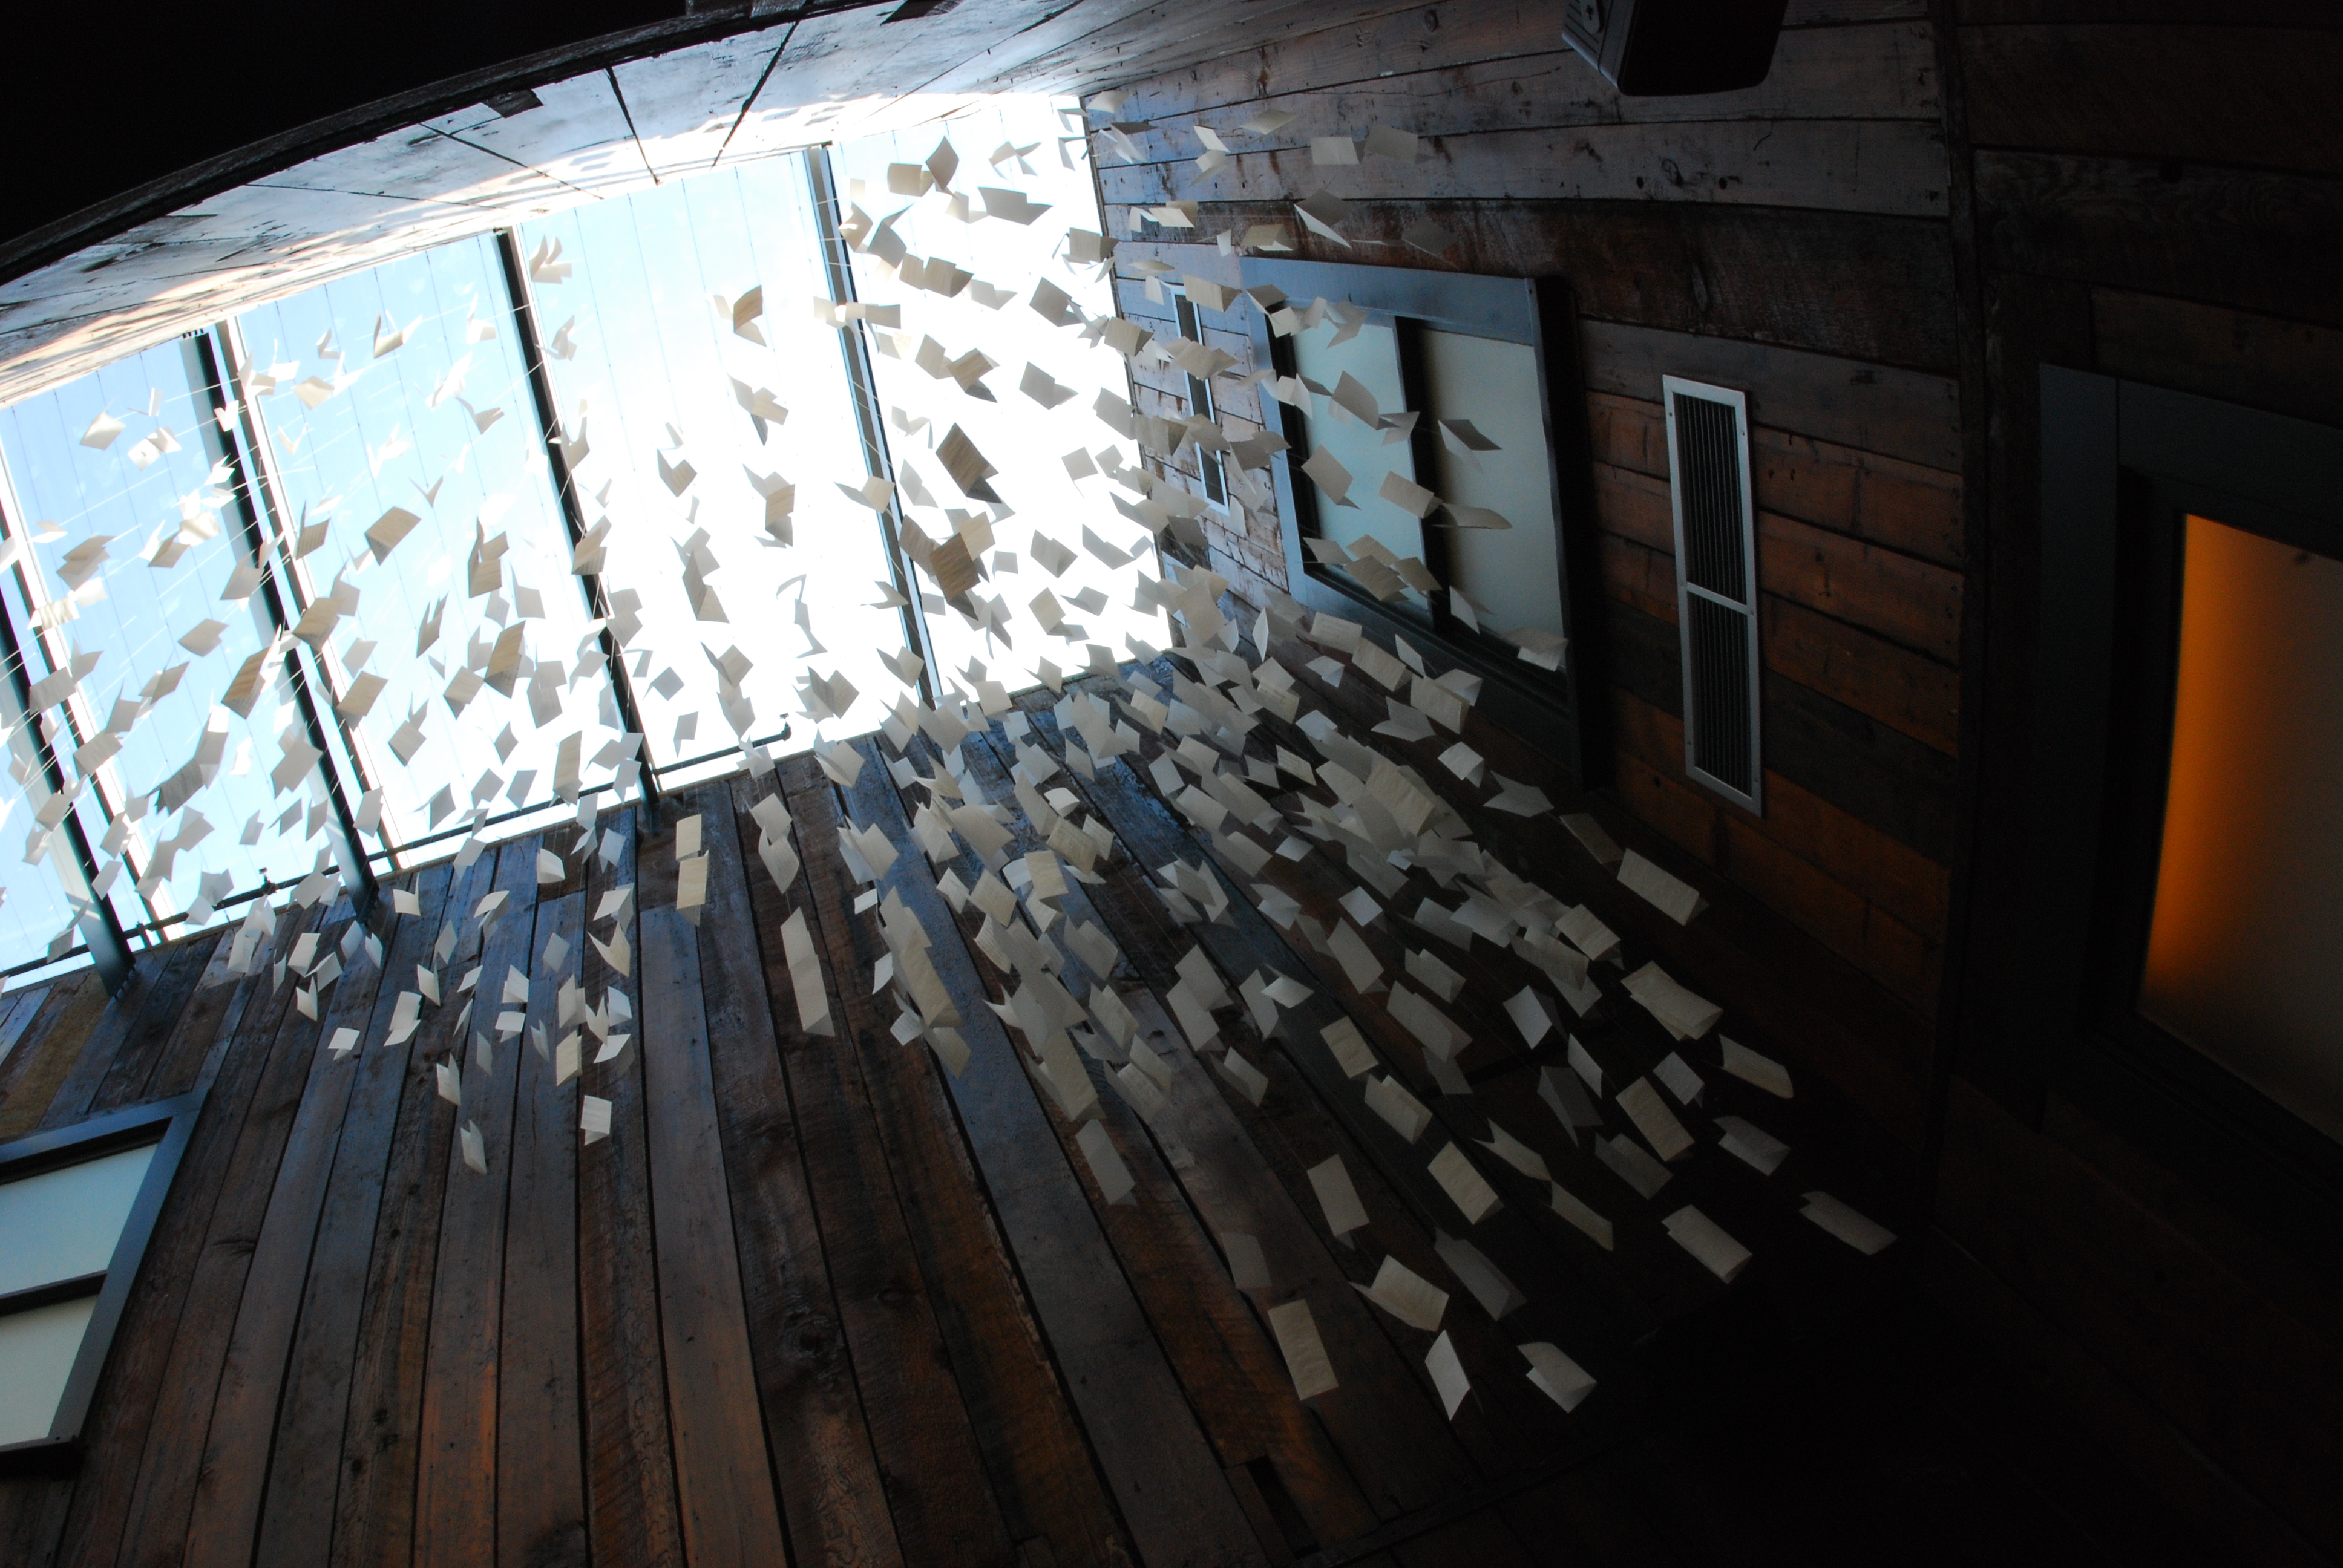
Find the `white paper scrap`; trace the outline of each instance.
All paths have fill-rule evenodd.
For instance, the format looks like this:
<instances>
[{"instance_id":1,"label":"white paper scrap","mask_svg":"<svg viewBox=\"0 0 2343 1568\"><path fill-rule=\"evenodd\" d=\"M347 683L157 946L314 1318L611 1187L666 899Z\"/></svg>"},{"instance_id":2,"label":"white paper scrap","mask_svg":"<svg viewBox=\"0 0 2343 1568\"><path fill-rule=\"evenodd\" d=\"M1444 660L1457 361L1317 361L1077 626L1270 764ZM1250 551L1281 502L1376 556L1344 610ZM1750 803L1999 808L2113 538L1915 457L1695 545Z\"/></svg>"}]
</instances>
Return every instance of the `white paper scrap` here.
<instances>
[{"instance_id":1,"label":"white paper scrap","mask_svg":"<svg viewBox=\"0 0 2343 1568\"><path fill-rule=\"evenodd\" d=\"M1448 1293L1423 1278L1396 1258L1386 1255L1372 1285L1353 1285L1353 1289L1411 1327L1428 1332L1438 1329L1449 1299Z\"/></svg>"},{"instance_id":2,"label":"white paper scrap","mask_svg":"<svg viewBox=\"0 0 2343 1568\"><path fill-rule=\"evenodd\" d=\"M1368 1224L1368 1216L1338 1153L1306 1172L1320 1202L1330 1231L1339 1239Z\"/></svg>"},{"instance_id":3,"label":"white paper scrap","mask_svg":"<svg viewBox=\"0 0 2343 1568\"><path fill-rule=\"evenodd\" d=\"M1781 1099L1793 1099L1793 1086L1788 1070L1782 1064L1720 1035L1724 1070Z\"/></svg>"},{"instance_id":4,"label":"white paper scrap","mask_svg":"<svg viewBox=\"0 0 2343 1568\"><path fill-rule=\"evenodd\" d=\"M1648 1078L1639 1077L1616 1095L1617 1102L1663 1161L1672 1161L1692 1150L1695 1141L1664 1101Z\"/></svg>"},{"instance_id":5,"label":"white paper scrap","mask_svg":"<svg viewBox=\"0 0 2343 1568\"><path fill-rule=\"evenodd\" d=\"M1477 1223L1500 1206L1499 1197L1474 1168L1456 1143L1451 1141L1429 1164L1427 1169L1457 1205L1469 1222Z\"/></svg>"},{"instance_id":6,"label":"white paper scrap","mask_svg":"<svg viewBox=\"0 0 2343 1568\"><path fill-rule=\"evenodd\" d=\"M1297 1397L1306 1399L1329 1392L1339 1386L1306 1300L1300 1299L1270 1309L1266 1314L1294 1382Z\"/></svg>"},{"instance_id":7,"label":"white paper scrap","mask_svg":"<svg viewBox=\"0 0 2343 1568\"><path fill-rule=\"evenodd\" d=\"M1437 1253L1494 1321L1528 1303L1526 1295L1470 1241L1436 1228L1435 1243Z\"/></svg>"},{"instance_id":8,"label":"white paper scrap","mask_svg":"<svg viewBox=\"0 0 2343 1568\"><path fill-rule=\"evenodd\" d=\"M1824 1191L1809 1191L1804 1195L1805 1203L1802 1214L1821 1228L1868 1256L1875 1255L1896 1240L1895 1233Z\"/></svg>"},{"instance_id":9,"label":"white paper scrap","mask_svg":"<svg viewBox=\"0 0 2343 1568\"><path fill-rule=\"evenodd\" d=\"M1750 1251L1695 1207L1687 1205L1664 1218L1664 1224L1673 1238L1716 1277L1730 1284L1753 1257Z\"/></svg>"},{"instance_id":10,"label":"white paper scrap","mask_svg":"<svg viewBox=\"0 0 2343 1568\"><path fill-rule=\"evenodd\" d=\"M1789 1146L1741 1118L1730 1115L1717 1117L1721 1147L1763 1174L1770 1176L1777 1170L1789 1152Z\"/></svg>"},{"instance_id":11,"label":"white paper scrap","mask_svg":"<svg viewBox=\"0 0 2343 1568\"><path fill-rule=\"evenodd\" d=\"M1556 1182L1550 1186L1550 1201L1554 1211L1607 1251L1614 1250L1614 1235L1613 1223Z\"/></svg>"},{"instance_id":12,"label":"white paper scrap","mask_svg":"<svg viewBox=\"0 0 2343 1568\"><path fill-rule=\"evenodd\" d=\"M1111 1205L1130 1201L1136 1182L1100 1120L1086 1121L1076 1136L1078 1143L1105 1201Z\"/></svg>"},{"instance_id":13,"label":"white paper scrap","mask_svg":"<svg viewBox=\"0 0 2343 1568\"><path fill-rule=\"evenodd\" d=\"M1596 1380L1551 1342L1536 1342L1519 1347L1532 1367L1526 1377L1566 1412L1574 1411L1596 1384Z\"/></svg>"},{"instance_id":14,"label":"white paper scrap","mask_svg":"<svg viewBox=\"0 0 2343 1568\"><path fill-rule=\"evenodd\" d=\"M1706 902L1695 890L1633 849L1624 851L1617 873L1620 882L1679 924L1686 924L1706 906Z\"/></svg>"},{"instance_id":15,"label":"white paper scrap","mask_svg":"<svg viewBox=\"0 0 2343 1568\"><path fill-rule=\"evenodd\" d=\"M1443 1404L1445 1415L1452 1420L1472 1385L1458 1358L1449 1334L1443 1331L1434 1342L1424 1362Z\"/></svg>"}]
</instances>

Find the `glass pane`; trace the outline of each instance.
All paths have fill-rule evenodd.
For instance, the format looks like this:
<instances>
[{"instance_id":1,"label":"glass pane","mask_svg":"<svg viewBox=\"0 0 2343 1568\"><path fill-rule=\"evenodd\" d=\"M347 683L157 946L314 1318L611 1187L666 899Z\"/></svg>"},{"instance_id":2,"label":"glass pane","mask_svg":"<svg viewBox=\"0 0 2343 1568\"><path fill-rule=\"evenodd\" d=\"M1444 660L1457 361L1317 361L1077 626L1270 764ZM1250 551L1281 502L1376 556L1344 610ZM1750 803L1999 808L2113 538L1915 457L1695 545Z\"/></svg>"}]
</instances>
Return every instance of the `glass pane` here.
<instances>
[{"instance_id":1,"label":"glass pane","mask_svg":"<svg viewBox=\"0 0 2343 1568\"><path fill-rule=\"evenodd\" d=\"M307 796L278 797L269 778L291 710L273 683L243 719L216 705L247 657L266 643L256 602L218 599L240 558L236 513L215 480L197 423L210 413L191 391L186 349L176 343L135 356L0 412L0 439L15 489L15 518L30 532L35 605L10 581L7 597L36 678L80 656L97 655L75 697L56 711L72 721L55 733L55 749L72 777L75 749L111 724L126 723L116 755L97 763L80 808L86 834L103 861L124 854L127 867L110 891L126 925L186 909L208 873L218 894L306 873L315 861L305 812L277 827L281 811ZM214 730L220 763L207 789L173 811L146 811L144 801L196 758ZM143 813L110 841L96 796ZM155 845L180 844L142 902L136 884L156 868ZM36 638L25 631L41 604L67 618ZM156 682L172 688L129 721ZM107 441L101 419L126 427Z\"/></svg>"},{"instance_id":2,"label":"glass pane","mask_svg":"<svg viewBox=\"0 0 2343 1568\"><path fill-rule=\"evenodd\" d=\"M0 1295L105 1271L158 1145L150 1142L0 1184L0 1235L9 1239L0 1254Z\"/></svg>"},{"instance_id":3,"label":"glass pane","mask_svg":"<svg viewBox=\"0 0 2343 1568\"><path fill-rule=\"evenodd\" d=\"M0 1316L0 1444L36 1440L48 1436L58 1403L98 1298L93 1295Z\"/></svg>"},{"instance_id":4,"label":"glass pane","mask_svg":"<svg viewBox=\"0 0 2343 1568\"><path fill-rule=\"evenodd\" d=\"M62 833L48 836L47 849L28 861L20 855L19 831L30 841L40 836L33 821L34 810L49 797L27 730L14 719L21 711L11 697L0 701L0 712L11 721L6 759L15 781L0 788L7 809L0 821L7 829L0 849L0 969L38 963L55 941L60 952L81 940L74 926L75 913L59 874L57 856L71 857L72 849ZM11 983L33 983L32 971Z\"/></svg>"},{"instance_id":5,"label":"glass pane","mask_svg":"<svg viewBox=\"0 0 2343 1568\"><path fill-rule=\"evenodd\" d=\"M395 844L453 828L462 812L496 813L551 801L558 742L580 735L585 784L612 777L591 760L618 733L604 683L518 349L495 241L484 236L400 259L244 314L238 323L248 364L246 388L267 429L286 517L279 530L323 528L322 541L297 563L306 601L328 597L346 578L358 603L330 632L329 679L345 700L368 674L382 680L365 716L352 721L370 780L384 790L383 829ZM497 640L512 626L522 627L522 651L507 691L463 677L488 674ZM378 565L367 534L394 507L418 519ZM507 547L475 582L470 564L482 530ZM400 761L401 729L412 718L420 729L420 748ZM437 633L417 655L424 628L436 614Z\"/></svg>"},{"instance_id":6,"label":"glass pane","mask_svg":"<svg viewBox=\"0 0 2343 1568\"><path fill-rule=\"evenodd\" d=\"M1312 394L1312 410L1304 418L1310 452L1326 451L1351 475L1342 502L1337 502L1322 486L1317 491L1317 535L1353 550L1361 539L1373 538L1398 558L1423 558L1423 527L1413 515L1378 493L1387 473L1413 481L1417 478L1411 442L1373 427L1332 397ZM1345 341L1336 342L1342 331L1331 319L1291 337L1298 376L1332 394L1339 389L1346 374L1363 388L1377 416L1397 415L1407 408L1396 331L1388 325L1365 325Z\"/></svg>"},{"instance_id":7,"label":"glass pane","mask_svg":"<svg viewBox=\"0 0 2343 1568\"><path fill-rule=\"evenodd\" d=\"M2343 972L2343 563L2207 519L2186 519L2179 654L2168 799L2139 1010L2333 1137L2343 1138L2343 1016L2334 1007L2334 979Z\"/></svg>"},{"instance_id":8,"label":"glass pane","mask_svg":"<svg viewBox=\"0 0 2343 1568\"><path fill-rule=\"evenodd\" d=\"M899 686L880 660L904 645L900 611L875 608L890 568L875 513L840 492L838 481L860 482L865 471L837 334L815 317L810 301L827 296L802 160L794 155L745 164L622 198L585 205L521 230L529 251L558 241L567 278L538 276L532 286L563 418L590 448L578 473L592 520L608 519L607 587L640 595L642 628L628 639L650 754L660 764L724 751L710 769L737 766L737 737L723 708L717 664L737 650L749 662L738 684L751 737L770 738L802 707L800 678L842 677L859 695L819 729L831 738L875 729ZM795 485L793 521L772 533L760 485ZM733 302L761 286L763 313L735 321ZM815 727L799 719L782 751L811 746ZM787 411L783 419L751 415L760 392ZM688 553L702 533L695 572L687 575Z\"/></svg>"},{"instance_id":9,"label":"glass pane","mask_svg":"<svg viewBox=\"0 0 2343 1568\"><path fill-rule=\"evenodd\" d=\"M1483 631L1499 634L1531 628L1561 635L1563 625L1551 460L1545 439L1535 351L1529 345L1429 329L1420 334L1430 418L1468 421L1499 449L1464 453L1445 438L1438 441L1438 479L1430 486L1445 500L1495 512L1512 525L1508 529L1452 528L1445 530L1448 582L1487 610L1480 618Z\"/></svg>"},{"instance_id":10,"label":"glass pane","mask_svg":"<svg viewBox=\"0 0 2343 1568\"><path fill-rule=\"evenodd\" d=\"M1139 452L1094 415L1101 390L1125 400L1131 390L1124 361L1113 350L1082 342L1080 325L1053 326L1030 305L1039 280L1051 281L1089 318L1113 313L1111 282L1066 260L1069 228L1102 228L1084 142L1061 139L1081 130L1081 117L1060 118L1072 100L1010 96L937 126L858 140L832 151L842 199L890 226L923 266L932 257L973 276L954 296L912 286L877 253L854 256L857 297L865 302L900 307L900 333L872 331L874 375L908 514L932 540L951 538L950 510L990 520L990 578L972 591L1001 605L1007 642L952 609L930 608L929 625L945 676L940 689L978 697L970 661L1010 692L1033 685L1041 658L1066 670L1088 664L1093 643L1128 658L1127 636L1163 645L1161 614L1131 608L1131 583L1083 548L1083 529L1156 570L1152 537L1117 510L1108 477L1071 476L1068 453L1117 451L1121 466L1136 466ZM987 481L1002 506L970 498L948 476L936 449L957 425L997 473ZM910 199L889 192L890 165L926 165L947 138L958 161L950 187ZM931 337L952 361L976 350L997 365L980 381L989 401L917 364L923 342ZM1050 208L1028 225L988 216L987 187ZM1035 535L1074 552L1061 577L1051 574L1035 554ZM1055 383L1050 407L1021 389L1030 366ZM1054 630L1045 630L1033 602L1047 589ZM972 223L955 215L953 193L965 197Z\"/></svg>"}]
</instances>

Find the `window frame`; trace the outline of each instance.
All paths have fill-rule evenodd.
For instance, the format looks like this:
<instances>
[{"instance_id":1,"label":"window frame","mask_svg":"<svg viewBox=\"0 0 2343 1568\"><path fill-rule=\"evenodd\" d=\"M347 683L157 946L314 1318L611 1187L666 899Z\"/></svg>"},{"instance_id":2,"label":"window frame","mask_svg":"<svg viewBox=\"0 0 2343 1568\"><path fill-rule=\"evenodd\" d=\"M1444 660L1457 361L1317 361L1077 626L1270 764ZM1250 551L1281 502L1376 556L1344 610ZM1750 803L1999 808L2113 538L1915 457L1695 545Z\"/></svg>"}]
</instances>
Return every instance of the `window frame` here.
<instances>
[{"instance_id":1,"label":"window frame","mask_svg":"<svg viewBox=\"0 0 2343 1568\"><path fill-rule=\"evenodd\" d=\"M201 1088L183 1095L102 1115L0 1145L0 1182L75 1165L117 1151L154 1143L156 1150L101 1278L94 1308L45 1437L0 1445L0 1475L68 1467L81 1457L84 1429L129 1296L202 1107L206 1092ZM89 1293L68 1288L80 1280L32 1288L0 1299L0 1314Z\"/></svg>"},{"instance_id":2,"label":"window frame","mask_svg":"<svg viewBox=\"0 0 2343 1568\"><path fill-rule=\"evenodd\" d=\"M1310 454L1305 417L1261 390L1263 416L1290 446L1270 460L1291 597L1309 608L1355 618L1389 638L1400 634L1483 681L1479 710L1553 758L1584 787L1604 782L1604 756L1583 694L1599 689L1588 633L1600 620L1590 595L1595 583L1591 455L1574 297L1564 281L1247 256L1240 265L1242 287L1273 285L1304 304L1316 297L1345 300L1378 324L1396 327L1410 406L1423 406L1421 354L1410 349L1413 325L1526 345L1535 355L1549 465L1550 498L1556 528L1557 594L1566 649L1561 671L1549 674L1512 656L1511 644L1461 626L1447 613L1444 592L1434 596L1429 618L1393 609L1312 562L1302 541L1317 533L1314 487L1295 477ZM1252 338L1255 368L1295 375L1292 340L1272 334L1265 312L1254 309L1207 324L1245 327ZM1444 581L1448 573L1439 529L1425 528L1425 565ZM1425 418L1413 435L1421 471L1430 459L1433 422Z\"/></svg>"},{"instance_id":3,"label":"window frame","mask_svg":"<svg viewBox=\"0 0 2343 1568\"><path fill-rule=\"evenodd\" d=\"M1199 447L1197 452L1199 477L1203 488L1202 499L1219 515L1225 517L1229 508L1229 493L1224 462L1222 454ZM1183 286L1167 281L1161 284L1162 292L1171 298L1181 336L1200 344L1203 341L1202 308L1190 295ZM1217 421L1220 414L1217 397L1208 378L1187 374L1191 416Z\"/></svg>"},{"instance_id":4,"label":"window frame","mask_svg":"<svg viewBox=\"0 0 2343 1568\"><path fill-rule=\"evenodd\" d=\"M2008 1035L1978 1061L2012 1083L2056 1092L2262 1226L2288 1251L2343 1227L2343 1145L2221 1064L2150 1021L2136 1008L2160 857L2178 648L2178 517L2188 512L2336 558L2343 548L2343 429L2046 365L2041 368L2041 606L2024 750L2031 799L2021 842L2019 917L2009 963L1989 983Z\"/></svg>"}]
</instances>

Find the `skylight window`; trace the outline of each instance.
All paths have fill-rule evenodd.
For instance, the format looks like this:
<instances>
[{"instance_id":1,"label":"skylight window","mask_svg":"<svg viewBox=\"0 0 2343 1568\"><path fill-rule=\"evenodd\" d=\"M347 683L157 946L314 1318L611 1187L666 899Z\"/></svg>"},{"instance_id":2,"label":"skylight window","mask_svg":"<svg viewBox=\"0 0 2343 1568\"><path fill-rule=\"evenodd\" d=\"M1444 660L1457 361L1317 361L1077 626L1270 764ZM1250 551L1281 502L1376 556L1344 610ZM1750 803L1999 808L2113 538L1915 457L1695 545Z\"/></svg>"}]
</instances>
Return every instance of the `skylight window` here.
<instances>
[{"instance_id":1,"label":"skylight window","mask_svg":"<svg viewBox=\"0 0 2343 1568\"><path fill-rule=\"evenodd\" d=\"M263 520L291 548L292 613L332 622L314 636L343 726L355 737L364 779L382 791L382 823L389 843L408 843L447 831L475 809L492 816L552 800L562 741L576 736L582 784L608 781L613 767L593 761L623 731L606 689L536 420L492 236L482 236L406 257L245 314L237 322L237 389L266 435L278 517Z\"/></svg>"},{"instance_id":2,"label":"skylight window","mask_svg":"<svg viewBox=\"0 0 2343 1568\"><path fill-rule=\"evenodd\" d=\"M769 741L796 716L785 750L812 744L807 720L830 739L875 729L899 685L879 658L905 645L905 622L881 594L893 574L873 508L840 489L865 479L850 392L836 332L815 317L811 302L829 294L802 158L772 158L578 208L518 231L528 254L559 258L532 269L531 283L565 435L583 447L576 470L588 528L607 528L607 585L639 595L641 627L626 639L651 757L664 767L715 752L702 771L737 768L739 737Z\"/></svg>"},{"instance_id":3,"label":"skylight window","mask_svg":"<svg viewBox=\"0 0 2343 1568\"><path fill-rule=\"evenodd\" d=\"M67 953L80 930L109 955L246 912L255 896L322 898L334 885L595 811L635 787L679 787L769 754L866 733L921 700L1000 710L1013 692L1162 644L1152 537L1173 514L1131 439L1123 345L1099 341L1114 306L1080 115L1068 104L1018 97L924 130L818 152L754 158L407 256L260 307L0 412L1 508L18 568L2 598L46 719L6 729L24 791L15 832L35 830L53 766L65 782L79 842L49 808L23 855L0 855L0 968L22 970ZM77 890L96 883L111 914L75 924Z\"/></svg>"},{"instance_id":4,"label":"skylight window","mask_svg":"<svg viewBox=\"0 0 2343 1568\"><path fill-rule=\"evenodd\" d=\"M1045 663L1065 672L1132 658L1131 637L1160 646L1166 639L1160 610L1134 608L1126 558L1154 559L1151 532L1116 509L1108 466L1136 471L1138 449L1097 417L1101 394L1122 404L1131 392L1121 359L1082 338L1081 323L1114 314L1111 277L1069 259L1069 229L1098 226L1094 186L1077 116L1054 113L1046 99L1015 98L936 126L862 139L832 153L842 201L874 224L854 260L857 295L883 318L870 322L874 376L903 502L913 523L938 542L966 531L986 575L964 603L945 607L929 573L929 622L947 691L981 699L988 686L1014 693L1043 679ZM944 448L956 428L995 476L980 481L998 501L974 497L953 478ZM1045 281L1065 299L1055 323L1036 308L1036 284ZM1086 531L1113 553L1105 558L1085 546Z\"/></svg>"}]
</instances>

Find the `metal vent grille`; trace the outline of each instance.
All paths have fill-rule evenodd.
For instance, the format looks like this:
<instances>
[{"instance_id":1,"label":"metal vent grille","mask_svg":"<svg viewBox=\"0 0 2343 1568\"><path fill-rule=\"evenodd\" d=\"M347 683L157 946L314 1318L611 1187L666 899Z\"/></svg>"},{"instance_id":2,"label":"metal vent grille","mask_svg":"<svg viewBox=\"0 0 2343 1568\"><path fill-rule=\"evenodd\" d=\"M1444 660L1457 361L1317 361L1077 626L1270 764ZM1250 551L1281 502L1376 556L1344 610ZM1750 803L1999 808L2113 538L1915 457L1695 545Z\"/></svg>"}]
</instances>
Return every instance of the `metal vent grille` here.
<instances>
[{"instance_id":1,"label":"metal vent grille","mask_svg":"<svg viewBox=\"0 0 2343 1568\"><path fill-rule=\"evenodd\" d=\"M1687 761L1692 768L1741 795L1755 794L1750 689L1748 618L1694 595L1688 598L1684 626Z\"/></svg>"},{"instance_id":2,"label":"metal vent grille","mask_svg":"<svg viewBox=\"0 0 2343 1568\"><path fill-rule=\"evenodd\" d=\"M1745 394L1664 377L1677 565L1686 765L1689 775L1754 811L1763 809L1754 528Z\"/></svg>"}]
</instances>

